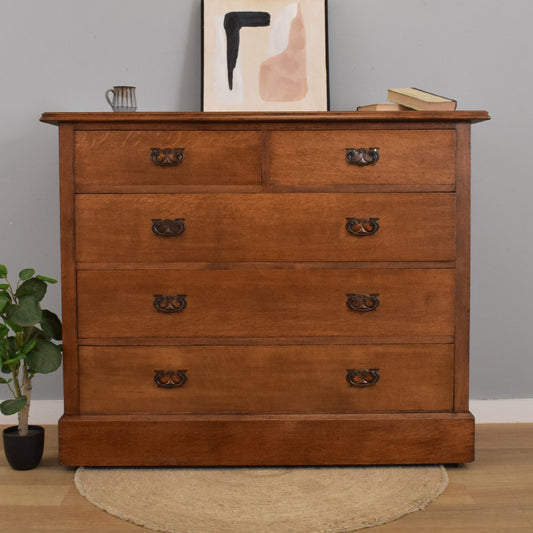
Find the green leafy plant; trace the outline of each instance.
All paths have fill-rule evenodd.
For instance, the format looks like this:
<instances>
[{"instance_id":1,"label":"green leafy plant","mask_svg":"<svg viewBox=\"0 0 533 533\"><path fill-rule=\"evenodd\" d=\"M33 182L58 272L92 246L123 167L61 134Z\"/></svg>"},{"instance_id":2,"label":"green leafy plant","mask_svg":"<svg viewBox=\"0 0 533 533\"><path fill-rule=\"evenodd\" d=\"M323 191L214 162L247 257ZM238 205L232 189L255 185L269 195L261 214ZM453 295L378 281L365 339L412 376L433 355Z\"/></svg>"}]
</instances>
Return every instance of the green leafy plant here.
<instances>
[{"instance_id":1,"label":"green leafy plant","mask_svg":"<svg viewBox=\"0 0 533 533\"><path fill-rule=\"evenodd\" d=\"M0 376L0 384L6 384L14 397L0 403L0 411L6 415L18 414L18 433L25 436L28 432L28 422L33 376L38 373L46 374L55 371L61 365L62 355L62 344L57 344L52 340L61 340L62 330L60 319L52 312L41 308L41 303L47 291L47 284L58 283L55 279L35 274L34 269L29 268L21 270L16 286L9 283L7 267L0 264L0 371L11 376L5 378Z\"/></svg>"}]
</instances>

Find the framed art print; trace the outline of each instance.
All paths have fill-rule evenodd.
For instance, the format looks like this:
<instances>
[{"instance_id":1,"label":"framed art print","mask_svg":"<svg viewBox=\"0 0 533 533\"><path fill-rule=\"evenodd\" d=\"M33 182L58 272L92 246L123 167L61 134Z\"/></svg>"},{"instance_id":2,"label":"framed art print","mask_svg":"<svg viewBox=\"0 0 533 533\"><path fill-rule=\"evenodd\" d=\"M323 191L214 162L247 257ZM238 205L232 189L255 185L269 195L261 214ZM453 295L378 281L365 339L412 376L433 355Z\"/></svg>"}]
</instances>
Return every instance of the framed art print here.
<instances>
[{"instance_id":1,"label":"framed art print","mask_svg":"<svg viewBox=\"0 0 533 533\"><path fill-rule=\"evenodd\" d=\"M202 84L202 111L325 111L329 109L327 46L327 0L202 0L203 61Z\"/></svg>"}]
</instances>

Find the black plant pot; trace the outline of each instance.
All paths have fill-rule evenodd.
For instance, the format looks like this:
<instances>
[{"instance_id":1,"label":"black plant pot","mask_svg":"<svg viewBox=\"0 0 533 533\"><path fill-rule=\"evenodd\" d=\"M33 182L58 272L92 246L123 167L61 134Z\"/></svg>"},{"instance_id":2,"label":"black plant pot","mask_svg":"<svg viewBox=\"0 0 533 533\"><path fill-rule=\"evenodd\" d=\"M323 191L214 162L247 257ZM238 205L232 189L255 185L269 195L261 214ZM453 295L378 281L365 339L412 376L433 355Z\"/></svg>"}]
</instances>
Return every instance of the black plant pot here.
<instances>
[{"instance_id":1,"label":"black plant pot","mask_svg":"<svg viewBox=\"0 0 533 533\"><path fill-rule=\"evenodd\" d=\"M15 470L28 470L36 468L40 463L42 457L44 445L44 428L36 425L29 425L28 435L24 436L19 435L17 426L12 426L3 430L3 440L5 455L11 467Z\"/></svg>"}]
</instances>

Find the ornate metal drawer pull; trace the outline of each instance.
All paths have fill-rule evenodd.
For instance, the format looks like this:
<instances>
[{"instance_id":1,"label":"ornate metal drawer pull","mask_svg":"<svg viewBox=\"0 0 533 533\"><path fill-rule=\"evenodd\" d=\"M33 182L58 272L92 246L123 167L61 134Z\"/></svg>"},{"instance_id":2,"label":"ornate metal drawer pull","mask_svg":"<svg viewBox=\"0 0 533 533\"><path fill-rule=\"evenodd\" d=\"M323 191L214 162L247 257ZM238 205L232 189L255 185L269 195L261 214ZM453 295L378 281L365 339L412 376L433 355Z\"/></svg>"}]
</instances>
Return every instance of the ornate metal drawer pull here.
<instances>
[{"instance_id":1,"label":"ornate metal drawer pull","mask_svg":"<svg viewBox=\"0 0 533 533\"><path fill-rule=\"evenodd\" d=\"M346 159L348 163L360 166L364 166L374 164L379 160L379 148L375 147L371 147L367 148L346 148Z\"/></svg>"},{"instance_id":2,"label":"ornate metal drawer pull","mask_svg":"<svg viewBox=\"0 0 533 533\"><path fill-rule=\"evenodd\" d=\"M185 230L185 219L152 219L152 229L153 233L157 236L166 237L172 237L181 235Z\"/></svg>"},{"instance_id":3,"label":"ornate metal drawer pull","mask_svg":"<svg viewBox=\"0 0 533 533\"><path fill-rule=\"evenodd\" d=\"M347 294L347 299L346 304L350 310L357 312L364 312L375 311L378 307L380 303L379 294Z\"/></svg>"},{"instance_id":4,"label":"ornate metal drawer pull","mask_svg":"<svg viewBox=\"0 0 533 533\"><path fill-rule=\"evenodd\" d=\"M351 218L347 217L346 220L347 221L345 227L347 231L351 234L355 236L361 237L368 236L376 234L380 227L378 222L379 218L369 218L365 219L357 218Z\"/></svg>"},{"instance_id":5,"label":"ornate metal drawer pull","mask_svg":"<svg viewBox=\"0 0 533 533\"><path fill-rule=\"evenodd\" d=\"M153 304L157 311L165 313L175 313L183 311L187 305L186 295L181 294L165 296L158 294L154 296Z\"/></svg>"},{"instance_id":6,"label":"ornate metal drawer pull","mask_svg":"<svg viewBox=\"0 0 533 533\"><path fill-rule=\"evenodd\" d=\"M372 386L378 382L380 378L379 369L375 368L370 369L347 369L346 380L352 387L356 387L361 388Z\"/></svg>"},{"instance_id":7,"label":"ornate metal drawer pull","mask_svg":"<svg viewBox=\"0 0 533 533\"><path fill-rule=\"evenodd\" d=\"M183 162L184 156L184 148L151 148L151 158L153 163L159 166L167 167L170 166L175 166Z\"/></svg>"},{"instance_id":8,"label":"ornate metal drawer pull","mask_svg":"<svg viewBox=\"0 0 533 533\"><path fill-rule=\"evenodd\" d=\"M158 387L167 388L176 388L184 386L187 381L187 370L154 370L154 381Z\"/></svg>"}]
</instances>

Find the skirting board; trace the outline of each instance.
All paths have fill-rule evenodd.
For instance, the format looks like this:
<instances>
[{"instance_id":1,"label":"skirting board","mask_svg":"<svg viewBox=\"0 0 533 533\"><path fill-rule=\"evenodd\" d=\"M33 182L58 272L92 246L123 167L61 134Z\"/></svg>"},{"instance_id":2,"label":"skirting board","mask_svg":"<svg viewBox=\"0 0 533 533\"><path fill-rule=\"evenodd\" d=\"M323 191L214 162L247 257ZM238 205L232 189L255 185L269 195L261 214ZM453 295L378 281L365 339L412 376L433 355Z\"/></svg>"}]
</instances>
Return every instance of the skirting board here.
<instances>
[{"instance_id":1,"label":"skirting board","mask_svg":"<svg viewBox=\"0 0 533 533\"><path fill-rule=\"evenodd\" d=\"M49 425L53 425L57 424L59 419L63 413L63 400L32 400L30 408L29 424ZM17 415L4 416L0 415L0 423L3 425L13 425L17 424Z\"/></svg>"},{"instance_id":2,"label":"skirting board","mask_svg":"<svg viewBox=\"0 0 533 533\"><path fill-rule=\"evenodd\" d=\"M476 423L480 424L489 423L533 423L533 398L528 398L524 399L477 400L470 400L470 410L475 417ZM30 423L35 424L56 424L63 413L63 400L32 400L30 416ZM17 415L10 416L0 416L0 423L3 425L17 424Z\"/></svg>"},{"instance_id":3,"label":"skirting board","mask_svg":"<svg viewBox=\"0 0 533 533\"><path fill-rule=\"evenodd\" d=\"M477 424L490 423L533 423L533 398L527 398L523 399L510 399L488 400L470 400L470 410L474 416Z\"/></svg>"}]
</instances>

